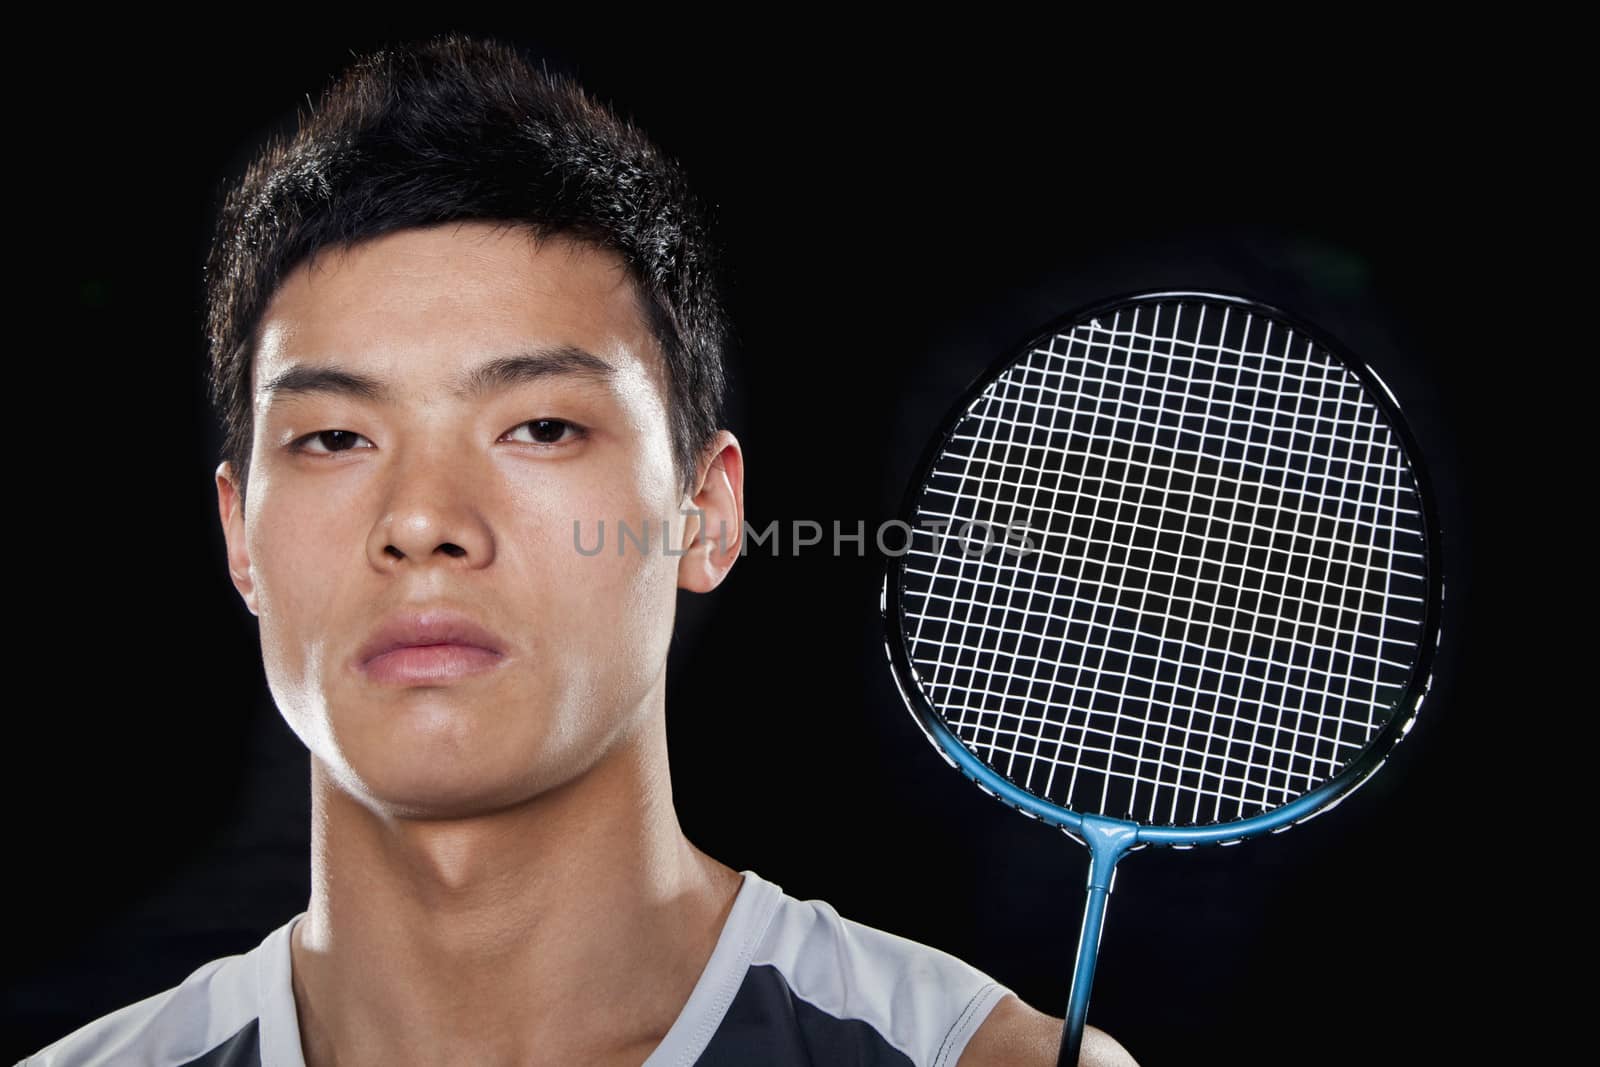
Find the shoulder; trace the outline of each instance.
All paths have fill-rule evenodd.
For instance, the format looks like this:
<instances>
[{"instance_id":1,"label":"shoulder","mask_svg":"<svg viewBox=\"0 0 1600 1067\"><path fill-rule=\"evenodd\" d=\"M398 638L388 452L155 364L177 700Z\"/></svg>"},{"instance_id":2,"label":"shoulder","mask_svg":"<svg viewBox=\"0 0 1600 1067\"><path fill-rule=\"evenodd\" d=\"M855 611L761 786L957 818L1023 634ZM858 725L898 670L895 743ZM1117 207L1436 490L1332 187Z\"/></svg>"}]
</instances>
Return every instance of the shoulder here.
<instances>
[{"instance_id":1,"label":"shoulder","mask_svg":"<svg viewBox=\"0 0 1600 1067\"><path fill-rule=\"evenodd\" d=\"M858 1051L871 1046L883 1062L951 1065L998 1000L1010 992L991 977L952 954L900 935L846 918L824 900L798 900L784 894L751 958L750 986L763 982L781 995L768 1000L782 1006L782 1018L795 1018L799 1040L809 1048L813 1060L832 1062L881 1062ZM777 1020L779 1013L769 1009L763 1014Z\"/></svg>"},{"instance_id":2,"label":"shoulder","mask_svg":"<svg viewBox=\"0 0 1600 1067\"><path fill-rule=\"evenodd\" d=\"M259 951L213 959L190 973L180 984L96 1018L21 1061L21 1067L100 1067L104 1065L138 1063L153 1067L198 1067L217 1063L252 1064L260 1062L261 998L259 994Z\"/></svg>"},{"instance_id":3,"label":"shoulder","mask_svg":"<svg viewBox=\"0 0 1600 1067\"><path fill-rule=\"evenodd\" d=\"M181 1064L203 1052L207 979L225 963L213 960L180 984L92 1020L22 1061L28 1067L94 1067L132 1060L161 1065Z\"/></svg>"},{"instance_id":4,"label":"shoulder","mask_svg":"<svg viewBox=\"0 0 1600 1067\"><path fill-rule=\"evenodd\" d=\"M993 1009L968 1043L956 1067L986 1067L1002 1065L1055 1067L1059 1053L1064 1020L1046 1014L1031 1007L1014 994L1008 993ZM1136 1061L1114 1038L1092 1026L1086 1026L1079 1058L1080 1067L1138 1067Z\"/></svg>"}]
</instances>

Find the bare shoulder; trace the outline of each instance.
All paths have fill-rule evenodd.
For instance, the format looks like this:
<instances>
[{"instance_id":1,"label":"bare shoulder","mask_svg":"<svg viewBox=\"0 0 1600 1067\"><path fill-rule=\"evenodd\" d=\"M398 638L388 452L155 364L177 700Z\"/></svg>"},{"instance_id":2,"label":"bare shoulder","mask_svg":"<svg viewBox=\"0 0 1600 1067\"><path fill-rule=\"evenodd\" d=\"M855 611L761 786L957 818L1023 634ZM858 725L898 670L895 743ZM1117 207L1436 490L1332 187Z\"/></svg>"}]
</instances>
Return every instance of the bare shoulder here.
<instances>
[{"instance_id":1,"label":"bare shoulder","mask_svg":"<svg viewBox=\"0 0 1600 1067\"><path fill-rule=\"evenodd\" d=\"M993 1065L1016 1065L1020 1067L1055 1067L1059 1053L1064 1020L1036 1010L1013 994L1008 994L993 1009L966 1046L957 1067L989 1067ZM1138 1067L1137 1062L1113 1037L1092 1026L1086 1026L1079 1057L1079 1067Z\"/></svg>"}]
</instances>

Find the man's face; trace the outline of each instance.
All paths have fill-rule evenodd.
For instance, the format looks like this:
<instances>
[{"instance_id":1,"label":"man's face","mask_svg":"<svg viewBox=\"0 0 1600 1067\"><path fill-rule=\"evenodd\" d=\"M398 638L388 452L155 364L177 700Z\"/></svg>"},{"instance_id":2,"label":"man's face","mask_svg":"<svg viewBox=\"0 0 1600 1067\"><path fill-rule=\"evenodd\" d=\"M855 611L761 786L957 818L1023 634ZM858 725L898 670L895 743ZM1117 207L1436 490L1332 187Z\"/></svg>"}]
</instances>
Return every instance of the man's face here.
<instances>
[{"instance_id":1,"label":"man's face","mask_svg":"<svg viewBox=\"0 0 1600 1067\"><path fill-rule=\"evenodd\" d=\"M588 245L555 238L535 249L524 231L470 222L399 232L301 267L286 278L265 312L254 373L254 446L245 514L221 504L237 583L258 617L268 684L289 725L349 791L401 814L452 814L503 806L557 785L592 766L612 742L641 725L662 681L675 610L679 558L662 551L662 521L678 549L685 527L670 448L664 372L619 257ZM498 637L504 654L470 659L477 670L448 677L386 676L362 665L360 652L393 614L437 608L465 613ZM578 348L609 365L609 373L508 374L463 391L469 374L487 362L560 347ZM356 374L382 385L384 398L326 387L296 369ZM650 524L649 551L630 541L618 554L617 521L639 534ZM410 657L424 672L439 661Z\"/></svg>"}]
</instances>

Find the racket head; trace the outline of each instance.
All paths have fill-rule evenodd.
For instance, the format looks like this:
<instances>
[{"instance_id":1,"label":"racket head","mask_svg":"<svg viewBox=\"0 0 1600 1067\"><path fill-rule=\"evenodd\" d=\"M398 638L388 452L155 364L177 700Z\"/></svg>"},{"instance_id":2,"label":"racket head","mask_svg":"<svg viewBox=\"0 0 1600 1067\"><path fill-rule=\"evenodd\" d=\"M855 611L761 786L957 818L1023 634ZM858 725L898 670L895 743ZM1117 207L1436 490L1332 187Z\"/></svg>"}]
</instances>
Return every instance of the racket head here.
<instances>
[{"instance_id":1,"label":"racket head","mask_svg":"<svg viewBox=\"0 0 1600 1067\"><path fill-rule=\"evenodd\" d=\"M1419 449L1391 390L1369 363L1356 358L1332 337L1289 313L1251 297L1216 290L1138 291L1096 302L1061 315L1012 346L972 381L924 450L901 506L900 519L911 531L906 552L892 556L885 569L879 602L886 658L905 706L935 750L983 791L1025 815L1056 826L1083 843L1085 814L1103 826L1108 820L1138 827L1136 848L1152 844L1183 848L1203 844L1231 844L1260 833L1280 831L1332 808L1377 771L1414 724L1431 681L1440 636L1444 582L1437 512ZM1022 364L1088 325L1115 316L1146 316L1188 304L1252 316L1289 331L1330 367L1346 371L1378 413L1374 425L1385 429L1398 456L1395 470L1415 509L1414 528L1407 531L1420 551L1421 574L1411 576L1419 601L1406 624L1415 637L1408 645L1411 663L1404 681L1385 685L1386 715L1336 771L1295 795L1238 817L1179 821L1120 817L1062 803L1063 798L1001 773L957 733L973 733L969 725L953 726L922 680L930 664L916 655L908 632L908 602L929 603L928 589L908 588L909 569L919 560L917 545L929 543L918 522L927 517L924 505L940 465L963 453L951 443L963 428L972 428L974 413L984 402L1005 404L996 391L1011 373L1014 388ZM1063 634L1058 647L1064 652L1071 645ZM1118 756L1107 753L1108 768ZM1024 488L1013 486L1019 501ZM924 562L936 554L922 552Z\"/></svg>"}]
</instances>

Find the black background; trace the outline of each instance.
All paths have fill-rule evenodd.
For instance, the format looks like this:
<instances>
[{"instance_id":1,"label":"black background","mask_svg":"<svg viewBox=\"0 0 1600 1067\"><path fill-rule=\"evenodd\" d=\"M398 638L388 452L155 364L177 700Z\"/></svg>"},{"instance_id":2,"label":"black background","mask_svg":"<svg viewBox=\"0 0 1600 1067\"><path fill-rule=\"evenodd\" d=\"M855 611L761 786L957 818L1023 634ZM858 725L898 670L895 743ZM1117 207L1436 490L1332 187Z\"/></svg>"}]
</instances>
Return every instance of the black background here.
<instances>
[{"instance_id":1,"label":"black background","mask_svg":"<svg viewBox=\"0 0 1600 1067\"><path fill-rule=\"evenodd\" d=\"M1403 40L1308 56L1306 51L1151 44L1134 25L1111 37L956 33L935 45L774 25L762 31L452 25L530 44L637 122L684 165L717 214L739 342L730 423L745 449L748 521L876 523L895 516L918 455L952 403L997 354L1067 308L1132 289L1222 287L1287 307L1371 362L1399 397L1438 492L1448 580L1442 654L1419 724L1380 775L1326 818L1231 849L1138 852L1123 863L1109 910L1090 1015L1148 1067L1179 1063L1396 1063L1476 1058L1514 1016L1500 998L1501 845L1462 805L1484 801L1483 768L1508 754L1495 715L1514 698L1509 584L1494 566L1499 520L1483 494L1501 478L1485 429L1498 384L1478 320L1506 266L1496 99L1479 70ZM254 624L226 577L212 481L217 441L203 393L201 265L223 181L357 50L444 27L187 37L98 32L40 88L46 136L20 146L36 166L42 272L56 323L26 362L50 391L30 416L12 486L31 522L12 565L28 634L23 670L49 680L15 717L10 831L18 922L6 954L4 1056L19 1057L106 1012L174 985L207 959L248 949L304 905L308 890L307 755L270 704ZM859 920L956 953L1055 1015L1063 1014L1087 860L1080 846L988 799L931 752L894 691L876 629L881 556L752 549L711 597L682 596L667 702L675 793L685 832L707 852Z\"/></svg>"}]
</instances>

